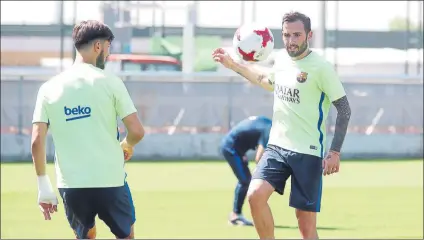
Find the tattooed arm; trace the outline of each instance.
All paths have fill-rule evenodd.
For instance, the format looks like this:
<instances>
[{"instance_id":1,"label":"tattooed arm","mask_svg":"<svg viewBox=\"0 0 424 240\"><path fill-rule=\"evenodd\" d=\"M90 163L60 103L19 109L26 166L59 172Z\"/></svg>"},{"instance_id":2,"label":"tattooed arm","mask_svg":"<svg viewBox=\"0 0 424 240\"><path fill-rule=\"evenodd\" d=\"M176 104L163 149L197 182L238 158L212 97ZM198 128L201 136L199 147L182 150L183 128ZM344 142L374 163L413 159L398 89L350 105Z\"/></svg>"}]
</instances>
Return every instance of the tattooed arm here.
<instances>
[{"instance_id":1,"label":"tattooed arm","mask_svg":"<svg viewBox=\"0 0 424 240\"><path fill-rule=\"evenodd\" d=\"M342 147L347 131L348 124L350 119L351 113L350 105L346 96L343 97L337 100L333 101L333 104L337 110L337 115L336 120L335 131L330 150L339 153Z\"/></svg>"},{"instance_id":2,"label":"tattooed arm","mask_svg":"<svg viewBox=\"0 0 424 240\"><path fill-rule=\"evenodd\" d=\"M269 91L273 91L274 89L274 80L272 74L268 74L258 69L257 69L252 65L243 64L235 62L234 61L230 68L231 69L252 83L260 86L265 89Z\"/></svg>"}]
</instances>

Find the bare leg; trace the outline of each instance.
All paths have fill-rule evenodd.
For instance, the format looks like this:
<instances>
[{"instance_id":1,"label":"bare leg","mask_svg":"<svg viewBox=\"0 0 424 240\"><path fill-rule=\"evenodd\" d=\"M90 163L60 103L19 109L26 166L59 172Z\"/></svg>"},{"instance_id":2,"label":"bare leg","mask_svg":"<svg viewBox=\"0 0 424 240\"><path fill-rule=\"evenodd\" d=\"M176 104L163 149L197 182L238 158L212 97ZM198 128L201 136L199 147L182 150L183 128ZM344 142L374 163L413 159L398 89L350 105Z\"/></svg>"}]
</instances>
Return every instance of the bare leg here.
<instances>
[{"instance_id":1,"label":"bare leg","mask_svg":"<svg viewBox=\"0 0 424 240\"><path fill-rule=\"evenodd\" d=\"M313 240L318 239L318 235L316 226L316 222L317 216L316 212L310 212L297 209L296 210L296 216L298 221L298 225L300 232L301 235L303 239Z\"/></svg>"},{"instance_id":2,"label":"bare leg","mask_svg":"<svg viewBox=\"0 0 424 240\"><path fill-rule=\"evenodd\" d=\"M96 232L97 234L96 230L96 226L95 226L89 230L87 234L87 238L90 239L95 239L96 237Z\"/></svg>"},{"instance_id":3,"label":"bare leg","mask_svg":"<svg viewBox=\"0 0 424 240\"><path fill-rule=\"evenodd\" d=\"M248 198L253 219L255 227L260 239L275 239L274 232L274 222L273 218L272 213L268 204L268 201L272 193L274 192L274 188L267 181L260 179L253 179L250 184L248 192Z\"/></svg>"}]
</instances>

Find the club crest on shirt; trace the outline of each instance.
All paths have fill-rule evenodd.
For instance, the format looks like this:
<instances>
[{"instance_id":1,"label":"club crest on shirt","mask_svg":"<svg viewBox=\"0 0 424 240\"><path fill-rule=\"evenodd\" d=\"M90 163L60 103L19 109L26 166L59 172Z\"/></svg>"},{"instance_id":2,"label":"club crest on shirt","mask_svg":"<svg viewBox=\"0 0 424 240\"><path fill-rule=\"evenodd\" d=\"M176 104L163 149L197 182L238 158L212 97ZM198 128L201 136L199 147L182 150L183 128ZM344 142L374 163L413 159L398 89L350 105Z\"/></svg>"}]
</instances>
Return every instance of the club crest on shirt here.
<instances>
[{"instance_id":1,"label":"club crest on shirt","mask_svg":"<svg viewBox=\"0 0 424 240\"><path fill-rule=\"evenodd\" d=\"M304 72L300 72L297 76L297 81L300 83L304 83L307 79L308 73Z\"/></svg>"}]
</instances>

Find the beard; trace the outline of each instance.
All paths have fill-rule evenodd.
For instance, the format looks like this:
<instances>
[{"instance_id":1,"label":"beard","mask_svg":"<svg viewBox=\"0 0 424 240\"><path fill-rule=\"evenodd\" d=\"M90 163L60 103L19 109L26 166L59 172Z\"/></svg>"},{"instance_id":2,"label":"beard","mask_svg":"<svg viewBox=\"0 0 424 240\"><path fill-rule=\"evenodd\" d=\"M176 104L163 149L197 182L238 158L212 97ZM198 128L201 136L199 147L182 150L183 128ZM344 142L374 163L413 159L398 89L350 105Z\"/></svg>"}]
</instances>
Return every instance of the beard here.
<instances>
[{"instance_id":1,"label":"beard","mask_svg":"<svg viewBox=\"0 0 424 240\"><path fill-rule=\"evenodd\" d=\"M104 51L102 50L96 60L96 67L100 68L100 69L104 70L105 66L105 62Z\"/></svg>"},{"instance_id":2,"label":"beard","mask_svg":"<svg viewBox=\"0 0 424 240\"><path fill-rule=\"evenodd\" d=\"M308 42L306 39L300 46L296 46L296 50L293 51L291 50L290 49L291 46L286 46L286 49L290 57L297 57L304 53L308 48Z\"/></svg>"}]
</instances>

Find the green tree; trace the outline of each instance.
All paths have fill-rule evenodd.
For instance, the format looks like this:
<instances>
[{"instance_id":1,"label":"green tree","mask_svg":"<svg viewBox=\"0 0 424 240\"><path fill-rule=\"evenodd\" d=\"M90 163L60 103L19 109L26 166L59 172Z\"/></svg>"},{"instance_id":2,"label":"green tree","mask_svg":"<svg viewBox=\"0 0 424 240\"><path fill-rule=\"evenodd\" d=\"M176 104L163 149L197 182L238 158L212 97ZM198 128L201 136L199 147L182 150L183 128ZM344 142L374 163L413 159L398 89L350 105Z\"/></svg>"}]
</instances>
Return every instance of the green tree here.
<instances>
[{"instance_id":1,"label":"green tree","mask_svg":"<svg viewBox=\"0 0 424 240\"><path fill-rule=\"evenodd\" d=\"M392 18L389 23L389 29L392 31L406 31L408 22L409 22L410 26L410 30L413 31L418 30L419 26L415 23L404 17L400 17L399 16Z\"/></svg>"}]
</instances>

